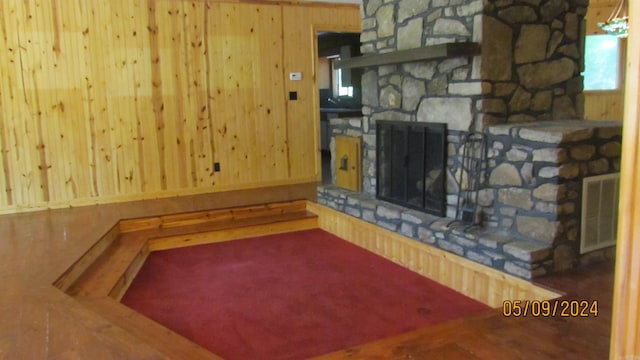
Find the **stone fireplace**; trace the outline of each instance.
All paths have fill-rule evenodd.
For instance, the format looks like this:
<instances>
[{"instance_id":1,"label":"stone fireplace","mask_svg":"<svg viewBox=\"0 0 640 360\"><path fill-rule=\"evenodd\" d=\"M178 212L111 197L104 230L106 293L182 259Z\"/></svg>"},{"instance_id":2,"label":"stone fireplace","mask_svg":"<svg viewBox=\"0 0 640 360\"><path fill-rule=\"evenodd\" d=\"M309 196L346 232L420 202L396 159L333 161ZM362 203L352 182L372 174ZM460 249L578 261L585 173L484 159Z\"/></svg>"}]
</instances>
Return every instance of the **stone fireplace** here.
<instances>
[{"instance_id":1,"label":"stone fireplace","mask_svg":"<svg viewBox=\"0 0 640 360\"><path fill-rule=\"evenodd\" d=\"M582 255L578 253L582 178L619 171L621 127L619 122L583 121L582 68L583 19L588 0L430 0L363 0L361 52L368 56L453 43L475 42L480 44L480 55L455 56L366 67L362 76L363 118L334 119L331 125L333 135L361 136L363 140L363 193L350 193L331 186L319 188L319 201L339 210L432 245L524 278L531 278L611 256L613 252L610 248ZM444 184L445 216L435 216L377 199L378 150L377 124L387 122L446 124L446 166L441 178ZM462 166L463 140L471 130L486 134L487 160L480 177L483 181L477 192L477 222L472 224L455 221L461 185L470 176Z\"/></svg>"}]
</instances>

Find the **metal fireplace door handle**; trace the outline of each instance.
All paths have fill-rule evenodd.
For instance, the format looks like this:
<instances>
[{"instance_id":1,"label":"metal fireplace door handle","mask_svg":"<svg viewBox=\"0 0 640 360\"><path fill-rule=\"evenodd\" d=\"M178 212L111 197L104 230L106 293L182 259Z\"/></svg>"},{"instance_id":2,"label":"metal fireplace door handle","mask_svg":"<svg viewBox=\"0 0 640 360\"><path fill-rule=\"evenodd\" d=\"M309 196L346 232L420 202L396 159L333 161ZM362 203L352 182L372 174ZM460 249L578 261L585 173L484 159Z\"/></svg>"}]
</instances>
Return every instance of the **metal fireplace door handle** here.
<instances>
[{"instance_id":1,"label":"metal fireplace door handle","mask_svg":"<svg viewBox=\"0 0 640 360\"><path fill-rule=\"evenodd\" d=\"M345 155L340 159L340 165L339 170L343 170L347 171L348 169L348 157L349 156Z\"/></svg>"}]
</instances>

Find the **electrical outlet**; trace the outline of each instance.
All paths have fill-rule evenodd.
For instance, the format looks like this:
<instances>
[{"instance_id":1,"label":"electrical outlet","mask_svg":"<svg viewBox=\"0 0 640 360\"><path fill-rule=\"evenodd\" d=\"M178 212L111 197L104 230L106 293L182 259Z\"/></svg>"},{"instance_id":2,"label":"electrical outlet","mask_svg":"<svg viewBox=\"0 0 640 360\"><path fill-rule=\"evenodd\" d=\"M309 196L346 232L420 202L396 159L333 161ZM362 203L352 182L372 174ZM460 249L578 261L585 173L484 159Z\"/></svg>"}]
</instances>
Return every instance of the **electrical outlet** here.
<instances>
[{"instance_id":1,"label":"electrical outlet","mask_svg":"<svg viewBox=\"0 0 640 360\"><path fill-rule=\"evenodd\" d=\"M214 164L214 172L219 172L220 170L220 164L221 163L217 162L215 163Z\"/></svg>"},{"instance_id":2,"label":"electrical outlet","mask_svg":"<svg viewBox=\"0 0 640 360\"><path fill-rule=\"evenodd\" d=\"M289 92L289 100L297 100L298 98L297 94L298 95L296 91L293 91Z\"/></svg>"}]
</instances>

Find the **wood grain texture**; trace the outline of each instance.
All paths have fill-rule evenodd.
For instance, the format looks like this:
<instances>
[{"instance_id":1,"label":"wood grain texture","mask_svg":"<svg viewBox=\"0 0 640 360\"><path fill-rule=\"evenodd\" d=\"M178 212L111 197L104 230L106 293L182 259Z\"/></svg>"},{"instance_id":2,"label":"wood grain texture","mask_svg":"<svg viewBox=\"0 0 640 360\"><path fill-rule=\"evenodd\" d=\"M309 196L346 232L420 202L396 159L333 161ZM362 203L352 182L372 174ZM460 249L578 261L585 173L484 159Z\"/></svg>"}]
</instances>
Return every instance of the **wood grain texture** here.
<instances>
[{"instance_id":1,"label":"wood grain texture","mask_svg":"<svg viewBox=\"0 0 640 360\"><path fill-rule=\"evenodd\" d=\"M94 299L84 298L79 298L78 301L83 305L89 309L100 314L104 318L113 323L118 324L118 327L126 330L137 341L150 345L169 359L188 359L221 360L222 358L216 355L169 329L108 297Z\"/></svg>"},{"instance_id":2,"label":"wood grain texture","mask_svg":"<svg viewBox=\"0 0 640 360\"><path fill-rule=\"evenodd\" d=\"M584 93L585 99L585 112L584 116L585 120L605 120L622 121L624 106L624 91L592 91Z\"/></svg>"},{"instance_id":3,"label":"wood grain texture","mask_svg":"<svg viewBox=\"0 0 640 360\"><path fill-rule=\"evenodd\" d=\"M611 359L635 359L640 358L640 290L638 286L640 278L640 191L637 187L640 182L640 107L640 40L640 2L630 2L630 25L628 63L628 79L626 87L626 100L623 139L619 213L617 249L616 258L616 270L613 311L611 351L610 355Z\"/></svg>"},{"instance_id":4,"label":"wood grain texture","mask_svg":"<svg viewBox=\"0 0 640 360\"><path fill-rule=\"evenodd\" d=\"M319 228L317 218L314 214L302 215L291 213L262 219L260 218L255 218L233 221L213 227L215 229L209 229L203 228L191 233L186 233L171 235L160 235L160 237L150 238L148 242L149 250L154 251L221 242L254 237L285 233L293 231L299 231Z\"/></svg>"},{"instance_id":5,"label":"wood grain texture","mask_svg":"<svg viewBox=\"0 0 640 360\"><path fill-rule=\"evenodd\" d=\"M289 176L296 178L303 178L319 181L321 176L320 149L320 118L316 79L317 45L317 31L350 32L359 33L361 28L360 12L338 11L328 6L320 7L310 11L311 3L304 4L300 3L293 6L282 7L284 20L283 24L284 60L284 71L286 75L292 72L302 72L302 81L289 81L285 83L285 93L297 92L299 100L287 101L286 106L288 149L290 158L296 157L296 161L289 161Z\"/></svg>"},{"instance_id":6,"label":"wood grain texture","mask_svg":"<svg viewBox=\"0 0 640 360\"><path fill-rule=\"evenodd\" d=\"M26 0L0 5L0 35L4 40L0 46L0 164L0 213L68 206L134 200L308 182L317 180L319 163L317 104L312 68L315 27L359 31L360 19L358 6L269 1L105 0L78 3L74 0ZM302 71L305 75L300 88L292 89L285 66L292 71ZM299 91L299 101L288 105L288 91ZM221 172L214 172L213 163L220 163Z\"/></svg>"},{"instance_id":7,"label":"wood grain texture","mask_svg":"<svg viewBox=\"0 0 640 360\"><path fill-rule=\"evenodd\" d=\"M308 210L319 215L318 221L320 228L392 261L420 274L488 305L495 308L502 306L504 300L518 299L525 300L537 300L557 298L560 294L452 254L418 242L395 233L320 205L309 203Z\"/></svg>"}]
</instances>

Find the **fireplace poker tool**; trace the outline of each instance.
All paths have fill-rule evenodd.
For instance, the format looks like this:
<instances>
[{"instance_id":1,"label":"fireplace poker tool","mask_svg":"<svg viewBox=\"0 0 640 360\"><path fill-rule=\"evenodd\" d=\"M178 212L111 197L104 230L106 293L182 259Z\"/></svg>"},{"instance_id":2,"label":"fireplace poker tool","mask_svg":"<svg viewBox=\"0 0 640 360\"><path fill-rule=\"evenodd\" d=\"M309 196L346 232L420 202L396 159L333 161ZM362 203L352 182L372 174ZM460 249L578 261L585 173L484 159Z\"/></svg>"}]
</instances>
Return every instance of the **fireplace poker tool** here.
<instances>
[{"instance_id":1,"label":"fireplace poker tool","mask_svg":"<svg viewBox=\"0 0 640 360\"><path fill-rule=\"evenodd\" d=\"M481 180L481 174L485 171L486 157L486 137L484 133L478 132L470 132L464 136L463 147L463 152L462 161L459 178L459 184L456 214L456 220L473 225L477 224L477 204L478 192Z\"/></svg>"}]
</instances>

